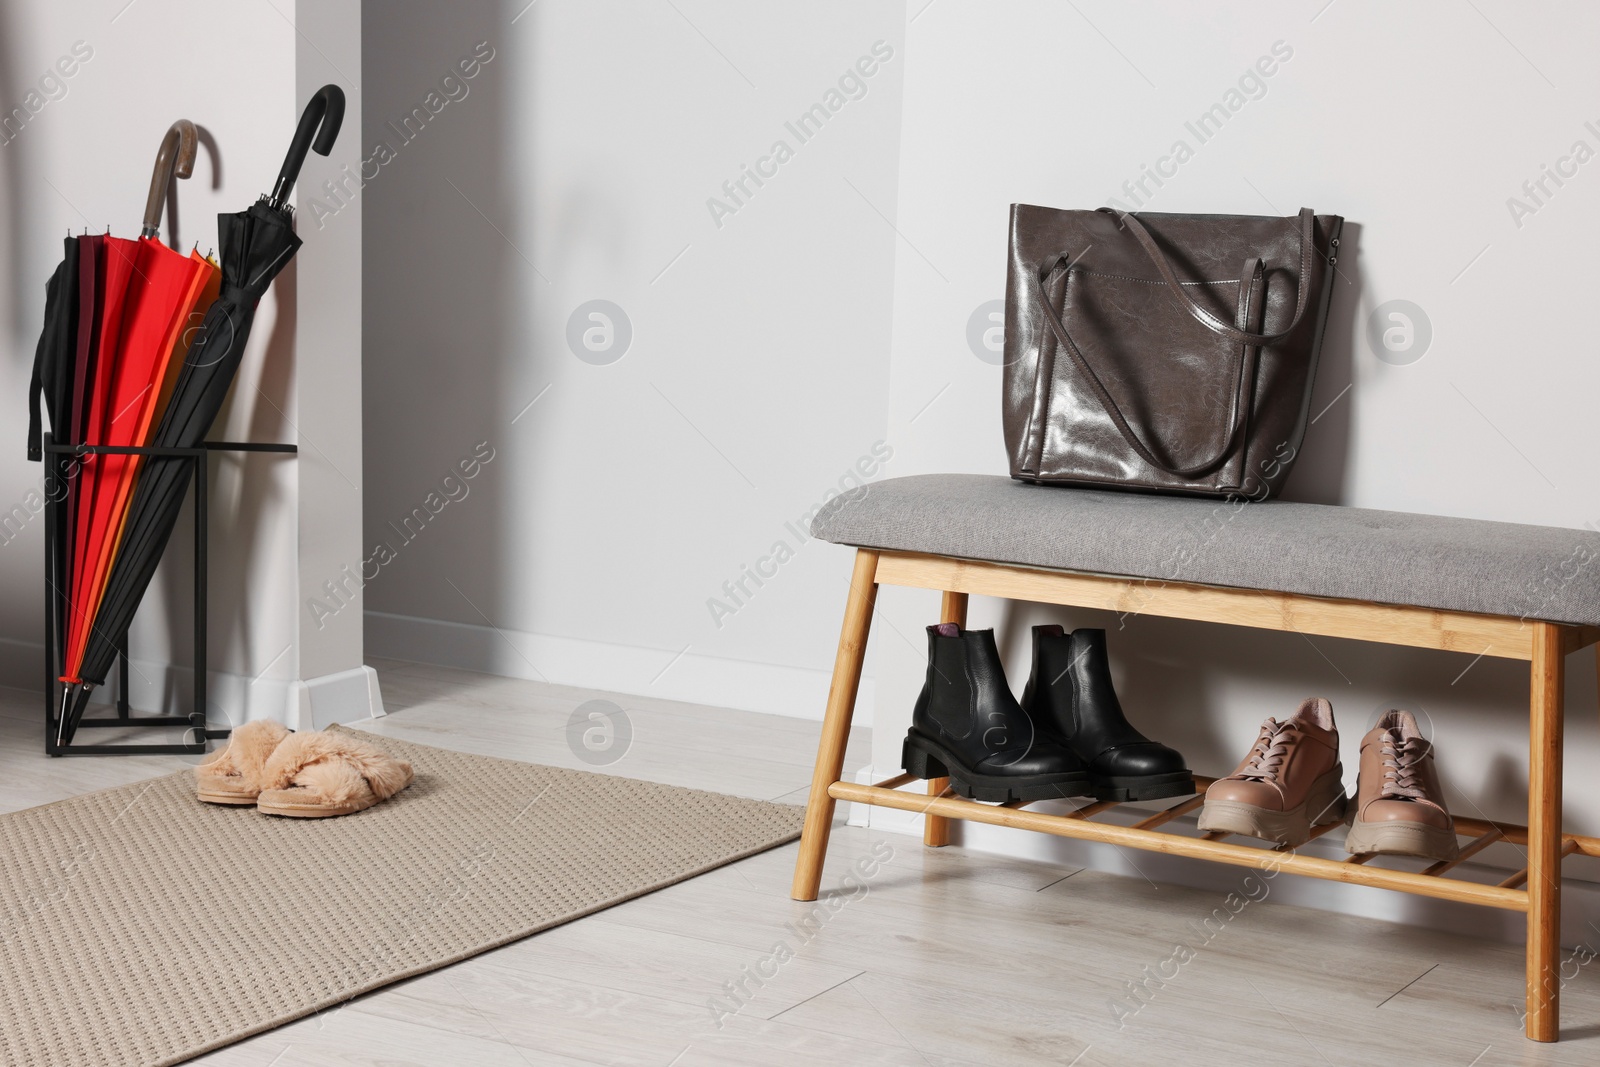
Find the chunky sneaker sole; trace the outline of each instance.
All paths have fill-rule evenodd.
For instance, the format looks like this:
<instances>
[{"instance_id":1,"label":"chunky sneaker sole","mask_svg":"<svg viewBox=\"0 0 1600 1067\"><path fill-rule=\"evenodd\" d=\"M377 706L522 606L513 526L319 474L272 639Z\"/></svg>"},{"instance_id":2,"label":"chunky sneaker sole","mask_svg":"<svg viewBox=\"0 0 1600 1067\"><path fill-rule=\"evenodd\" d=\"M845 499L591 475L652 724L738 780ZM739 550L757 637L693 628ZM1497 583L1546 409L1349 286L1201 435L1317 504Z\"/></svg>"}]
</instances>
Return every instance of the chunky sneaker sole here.
<instances>
[{"instance_id":1,"label":"chunky sneaker sole","mask_svg":"<svg viewBox=\"0 0 1600 1067\"><path fill-rule=\"evenodd\" d=\"M947 777L953 792L971 799L990 802L1025 802L1091 796L1090 776L1083 771L1028 775L997 775L975 772L964 766L946 749L927 738L911 732L903 744L902 764L905 771L923 779Z\"/></svg>"},{"instance_id":2,"label":"chunky sneaker sole","mask_svg":"<svg viewBox=\"0 0 1600 1067\"><path fill-rule=\"evenodd\" d=\"M1355 855L1370 854L1405 855L1440 861L1455 860L1460 853L1455 832L1426 824L1403 821L1382 821L1364 822L1357 817L1347 834L1345 845L1347 851Z\"/></svg>"},{"instance_id":3,"label":"chunky sneaker sole","mask_svg":"<svg viewBox=\"0 0 1600 1067\"><path fill-rule=\"evenodd\" d=\"M1193 795L1197 792L1192 772L1185 771L1143 776L1091 776L1091 787L1093 795L1099 801L1133 802Z\"/></svg>"},{"instance_id":4,"label":"chunky sneaker sole","mask_svg":"<svg viewBox=\"0 0 1600 1067\"><path fill-rule=\"evenodd\" d=\"M1208 800L1203 807L1197 824L1202 831L1235 834L1254 837L1290 847L1297 847L1309 840L1312 827L1345 820L1348 802L1342 783L1342 767L1336 766L1314 782L1302 805L1285 811L1278 811L1236 801Z\"/></svg>"}]
</instances>

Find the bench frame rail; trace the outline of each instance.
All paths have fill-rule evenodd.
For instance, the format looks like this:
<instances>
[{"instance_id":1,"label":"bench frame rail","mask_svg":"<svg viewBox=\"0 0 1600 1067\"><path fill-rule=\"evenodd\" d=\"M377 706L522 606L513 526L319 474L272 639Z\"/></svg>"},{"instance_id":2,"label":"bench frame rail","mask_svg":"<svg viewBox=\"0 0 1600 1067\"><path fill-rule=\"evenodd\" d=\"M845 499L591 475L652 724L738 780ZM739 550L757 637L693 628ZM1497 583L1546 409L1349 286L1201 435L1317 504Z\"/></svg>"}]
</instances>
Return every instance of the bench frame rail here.
<instances>
[{"instance_id":1,"label":"bench frame rail","mask_svg":"<svg viewBox=\"0 0 1600 1067\"><path fill-rule=\"evenodd\" d=\"M1274 870L1522 912L1527 914L1525 1033L1533 1041L1556 1041L1559 1029L1561 859L1576 853L1600 857L1600 839L1561 831L1564 660L1567 654L1600 641L1600 628L1246 589L1039 569L980 561L863 548L857 550L792 887L794 900L816 900L836 801L841 800L923 813L925 845L947 845L951 819L963 819L1260 869ZM841 780L845 748L852 720L877 591L880 583L942 591L941 621L964 625L970 594L1470 653L1526 661L1530 669L1528 818L1526 826L1457 817L1457 833L1470 838L1458 859L1413 872L1365 865L1366 856L1339 861L1228 841L1220 833L1194 837L1160 829L1201 806L1200 794L1156 812L1133 808L1145 817L1131 825L1093 820L1117 803L1089 803L1065 815L1029 811L1026 804L992 805L954 796L946 779L930 780L925 796L899 789L916 779L905 774L869 786ZM1443 876L1468 857L1502 839L1523 848L1528 866L1494 886ZM1314 837L1343 824L1316 827ZM1196 777L1201 794L1212 779Z\"/></svg>"}]
</instances>

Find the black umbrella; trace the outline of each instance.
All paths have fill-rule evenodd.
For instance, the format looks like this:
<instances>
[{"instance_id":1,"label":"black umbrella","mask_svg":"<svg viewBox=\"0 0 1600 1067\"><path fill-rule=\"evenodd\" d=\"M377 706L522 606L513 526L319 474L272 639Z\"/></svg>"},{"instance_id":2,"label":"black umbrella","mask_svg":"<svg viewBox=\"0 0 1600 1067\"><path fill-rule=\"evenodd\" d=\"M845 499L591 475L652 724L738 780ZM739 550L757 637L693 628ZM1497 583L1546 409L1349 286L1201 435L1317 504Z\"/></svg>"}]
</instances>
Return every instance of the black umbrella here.
<instances>
[{"instance_id":1,"label":"black umbrella","mask_svg":"<svg viewBox=\"0 0 1600 1067\"><path fill-rule=\"evenodd\" d=\"M207 312L195 339L189 346L171 398L159 424L153 446L165 448L200 447L225 400L241 360L259 300L302 243L293 230L289 195L309 149L328 155L341 127L345 104L343 91L331 84L320 89L305 108L271 196L264 196L246 211L217 217L222 274L220 296ZM176 524L192 473L190 458L150 456L136 488L119 549L90 636L70 717L64 724L64 739L70 740L93 687L104 682Z\"/></svg>"},{"instance_id":2,"label":"black umbrella","mask_svg":"<svg viewBox=\"0 0 1600 1067\"><path fill-rule=\"evenodd\" d=\"M78 347L78 323L80 299L80 241L69 234L65 239L63 260L47 283L44 322L37 348L30 390L30 416L27 445L29 460L43 459L40 403L42 397L54 437L65 439L73 401L73 376ZM65 573L67 524L58 524L51 550L47 552L47 580L53 589L64 588L69 576ZM45 492L53 498L65 490L66 456L52 455L44 481ZM64 635L52 628L51 641L64 642ZM55 656L60 645L52 645L46 655Z\"/></svg>"}]
</instances>

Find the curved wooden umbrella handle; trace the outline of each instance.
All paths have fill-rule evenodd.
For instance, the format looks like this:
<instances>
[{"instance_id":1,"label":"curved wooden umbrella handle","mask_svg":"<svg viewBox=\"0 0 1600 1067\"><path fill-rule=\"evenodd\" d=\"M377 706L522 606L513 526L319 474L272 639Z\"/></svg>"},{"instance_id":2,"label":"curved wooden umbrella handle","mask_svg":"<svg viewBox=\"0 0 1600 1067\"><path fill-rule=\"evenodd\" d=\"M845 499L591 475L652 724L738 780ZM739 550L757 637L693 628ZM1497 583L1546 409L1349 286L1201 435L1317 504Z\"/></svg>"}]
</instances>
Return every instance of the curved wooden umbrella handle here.
<instances>
[{"instance_id":1,"label":"curved wooden umbrella handle","mask_svg":"<svg viewBox=\"0 0 1600 1067\"><path fill-rule=\"evenodd\" d=\"M141 237L154 237L158 234L167 189L173 177L188 179L192 174L198 147L197 127L189 120L181 118L169 127L158 151L152 175L142 223Z\"/></svg>"}]
</instances>

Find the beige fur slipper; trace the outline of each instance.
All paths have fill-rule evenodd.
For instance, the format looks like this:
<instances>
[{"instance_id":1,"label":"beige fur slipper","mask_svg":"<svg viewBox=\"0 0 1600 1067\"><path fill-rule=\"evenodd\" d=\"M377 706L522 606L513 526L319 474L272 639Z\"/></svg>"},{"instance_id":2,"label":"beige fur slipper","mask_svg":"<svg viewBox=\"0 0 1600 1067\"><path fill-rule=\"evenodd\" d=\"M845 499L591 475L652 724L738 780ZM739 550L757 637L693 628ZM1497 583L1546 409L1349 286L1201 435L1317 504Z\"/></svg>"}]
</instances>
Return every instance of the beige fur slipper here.
<instances>
[{"instance_id":1,"label":"beige fur slipper","mask_svg":"<svg viewBox=\"0 0 1600 1067\"><path fill-rule=\"evenodd\" d=\"M222 805L243 806L254 805L262 787L262 773L269 757L290 732L282 725L274 721L261 720L247 723L231 732L228 744L195 767L198 798L203 802Z\"/></svg>"},{"instance_id":2,"label":"beige fur slipper","mask_svg":"<svg viewBox=\"0 0 1600 1067\"><path fill-rule=\"evenodd\" d=\"M262 789L257 802L259 812L294 817L324 817L351 814L365 809L400 792L411 783L414 771L408 762L397 760L372 745L344 733L318 731L295 733L274 750L264 769Z\"/></svg>"}]
</instances>

